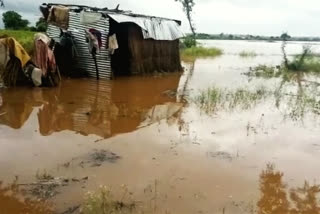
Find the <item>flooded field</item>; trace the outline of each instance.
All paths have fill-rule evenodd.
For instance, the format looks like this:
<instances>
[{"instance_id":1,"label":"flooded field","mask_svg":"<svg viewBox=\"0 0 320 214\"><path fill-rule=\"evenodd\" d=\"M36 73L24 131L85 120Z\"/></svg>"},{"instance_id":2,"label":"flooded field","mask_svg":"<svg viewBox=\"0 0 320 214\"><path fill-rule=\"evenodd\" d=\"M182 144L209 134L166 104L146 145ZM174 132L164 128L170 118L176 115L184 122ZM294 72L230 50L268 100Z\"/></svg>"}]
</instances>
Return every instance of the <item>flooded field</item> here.
<instances>
[{"instance_id":1,"label":"flooded field","mask_svg":"<svg viewBox=\"0 0 320 214\"><path fill-rule=\"evenodd\" d=\"M151 213L276 214L320 214L319 192L320 176L320 104L319 77L314 74L298 75L288 80L281 77L261 78L245 75L254 67L260 65L278 66L282 63L281 43L234 41L201 41L205 46L221 48L225 53L217 58L198 59L193 62L184 62L184 73L162 74L154 76L120 78L112 81L81 79L65 79L58 88L28 88L0 89L0 213L79 213L89 193L98 191L103 187L108 187L113 199L123 207L128 203L132 209L120 213ZM304 43L288 43L287 50L290 56L301 53ZM256 52L255 57L240 57L242 51ZM320 43L310 44L313 52L320 53Z\"/></svg>"}]
</instances>

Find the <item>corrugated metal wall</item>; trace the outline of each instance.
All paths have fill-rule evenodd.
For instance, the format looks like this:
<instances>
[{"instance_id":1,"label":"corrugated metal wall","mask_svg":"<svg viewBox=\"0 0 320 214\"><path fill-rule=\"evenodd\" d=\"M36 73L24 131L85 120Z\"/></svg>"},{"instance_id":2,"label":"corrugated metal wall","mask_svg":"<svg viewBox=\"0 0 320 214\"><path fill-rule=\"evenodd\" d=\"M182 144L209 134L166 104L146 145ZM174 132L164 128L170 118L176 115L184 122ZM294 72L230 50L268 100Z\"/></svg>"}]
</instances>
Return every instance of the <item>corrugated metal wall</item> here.
<instances>
[{"instance_id":1,"label":"corrugated metal wall","mask_svg":"<svg viewBox=\"0 0 320 214\"><path fill-rule=\"evenodd\" d=\"M88 45L86 42L85 34L85 30L88 29L93 28L100 31L102 34L102 45L101 52L96 56L99 70L100 78L109 79L111 78L111 57L109 52L107 48L107 43L109 31L109 18L103 18L99 21L95 23L91 24L80 24L80 13L70 12L69 15L69 29L72 33L75 38L76 47L78 52L78 58L79 62L77 66L78 68L83 69L87 71L91 77L96 77L96 71L94 62L92 57L89 52ZM50 24L47 31L48 35L52 38L58 38L60 34L60 29Z\"/></svg>"}]
</instances>

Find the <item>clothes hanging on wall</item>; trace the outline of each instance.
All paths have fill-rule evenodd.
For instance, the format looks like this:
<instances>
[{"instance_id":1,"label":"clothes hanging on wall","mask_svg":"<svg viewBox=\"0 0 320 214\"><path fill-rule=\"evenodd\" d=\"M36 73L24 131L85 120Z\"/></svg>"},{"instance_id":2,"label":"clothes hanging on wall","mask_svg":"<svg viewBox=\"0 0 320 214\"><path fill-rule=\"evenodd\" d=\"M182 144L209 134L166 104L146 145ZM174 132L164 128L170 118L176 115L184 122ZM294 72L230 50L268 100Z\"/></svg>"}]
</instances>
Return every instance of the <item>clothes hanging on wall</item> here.
<instances>
[{"instance_id":1,"label":"clothes hanging on wall","mask_svg":"<svg viewBox=\"0 0 320 214\"><path fill-rule=\"evenodd\" d=\"M87 41L90 53L95 55L100 52L100 48L98 39L95 35L90 32L90 30L85 30L86 36L86 41Z\"/></svg>"},{"instance_id":2,"label":"clothes hanging on wall","mask_svg":"<svg viewBox=\"0 0 320 214\"><path fill-rule=\"evenodd\" d=\"M116 36L116 34L111 35L113 36L109 36L109 40L108 45L109 47L108 48L111 54L114 54L114 51L119 48Z\"/></svg>"},{"instance_id":3,"label":"clothes hanging on wall","mask_svg":"<svg viewBox=\"0 0 320 214\"><path fill-rule=\"evenodd\" d=\"M42 74L45 78L46 77L48 72L52 72L52 73L56 72L56 63L55 58L53 52L49 47L50 39L45 34L39 33L35 35L35 51L34 55L33 60L36 66L42 70Z\"/></svg>"},{"instance_id":4,"label":"clothes hanging on wall","mask_svg":"<svg viewBox=\"0 0 320 214\"><path fill-rule=\"evenodd\" d=\"M31 58L30 57L28 53L25 50L14 38L10 37L6 38L1 40L7 47L9 49L10 55L14 55L17 59L18 58L21 63L21 67L23 68Z\"/></svg>"},{"instance_id":5,"label":"clothes hanging on wall","mask_svg":"<svg viewBox=\"0 0 320 214\"><path fill-rule=\"evenodd\" d=\"M30 60L30 56L28 54L24 49L14 38L10 37L6 38L0 39L1 54L0 55L1 60L0 63L0 77L3 82L5 86L9 87L11 86L15 86L17 82L25 77L22 71Z\"/></svg>"},{"instance_id":6,"label":"clothes hanging on wall","mask_svg":"<svg viewBox=\"0 0 320 214\"><path fill-rule=\"evenodd\" d=\"M92 29L89 29L90 34L91 33L97 38L99 46L99 49L101 49L102 45L102 33L99 31L95 29L91 28Z\"/></svg>"},{"instance_id":7,"label":"clothes hanging on wall","mask_svg":"<svg viewBox=\"0 0 320 214\"><path fill-rule=\"evenodd\" d=\"M60 6L54 6L50 9L50 13L48 19L48 23L49 23L56 26L61 28L67 30L69 25L69 9L68 7Z\"/></svg>"},{"instance_id":8,"label":"clothes hanging on wall","mask_svg":"<svg viewBox=\"0 0 320 214\"><path fill-rule=\"evenodd\" d=\"M97 22L102 18L102 14L100 13L87 12L83 10L83 11L80 12L80 23L85 24L91 24Z\"/></svg>"}]
</instances>

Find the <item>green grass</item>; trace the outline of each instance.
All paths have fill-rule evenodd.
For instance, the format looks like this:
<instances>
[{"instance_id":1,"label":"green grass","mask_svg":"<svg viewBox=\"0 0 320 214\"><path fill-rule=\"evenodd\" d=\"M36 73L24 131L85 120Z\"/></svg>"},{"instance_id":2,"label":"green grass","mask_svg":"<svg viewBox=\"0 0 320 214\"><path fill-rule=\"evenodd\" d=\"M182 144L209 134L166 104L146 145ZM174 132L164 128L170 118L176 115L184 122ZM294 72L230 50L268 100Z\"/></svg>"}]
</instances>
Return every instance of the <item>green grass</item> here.
<instances>
[{"instance_id":1,"label":"green grass","mask_svg":"<svg viewBox=\"0 0 320 214\"><path fill-rule=\"evenodd\" d=\"M281 113L285 119L289 118L295 121L298 120L303 120L306 113L311 113L315 115L320 115L320 95L317 91L318 85L307 84L302 90L298 83L298 93L287 91L284 86L284 82L283 81L279 87L275 87L274 90L266 90L266 87L261 86L251 90L244 88L240 88L232 90L223 88L212 87L202 91L194 98L192 100L201 110L208 114L216 113L221 110L232 111L237 109L242 110L248 110L267 100L270 102L274 103L276 109L281 109ZM287 86L292 87L292 83Z\"/></svg>"},{"instance_id":2,"label":"green grass","mask_svg":"<svg viewBox=\"0 0 320 214\"><path fill-rule=\"evenodd\" d=\"M294 57L293 61L289 63L289 70L296 71L306 72L315 73L320 73L320 57L315 55L311 55L306 57L301 61L301 56L299 55L295 57Z\"/></svg>"},{"instance_id":3,"label":"green grass","mask_svg":"<svg viewBox=\"0 0 320 214\"><path fill-rule=\"evenodd\" d=\"M186 61L192 61L196 59L196 58L200 58L215 57L219 56L223 54L223 52L221 49L215 48L207 48L199 46L198 47L194 47L182 49L181 52L181 58Z\"/></svg>"},{"instance_id":4,"label":"green grass","mask_svg":"<svg viewBox=\"0 0 320 214\"><path fill-rule=\"evenodd\" d=\"M270 93L264 87L260 87L255 89L251 91L243 88L239 88L235 90L221 89L213 87L200 92L200 94L193 101L203 110L208 113L213 113L217 111L222 109L231 111L239 107L242 109L248 109L253 107L259 103L259 101L264 100Z\"/></svg>"},{"instance_id":5,"label":"green grass","mask_svg":"<svg viewBox=\"0 0 320 214\"><path fill-rule=\"evenodd\" d=\"M263 65L258 65L258 66L251 68L250 67L250 71L245 73L244 74L250 77L256 77L269 79L270 78L279 77L284 74L284 73L288 71L283 67L279 67Z\"/></svg>"},{"instance_id":6,"label":"green grass","mask_svg":"<svg viewBox=\"0 0 320 214\"><path fill-rule=\"evenodd\" d=\"M124 200L128 200L127 198L129 194L127 187L124 186L123 189L124 189L122 199L119 201L114 199L110 188L103 186L101 186L98 192L92 193L90 192L86 194L84 204L82 205L81 212L83 214L126 214L137 213L136 211L136 207L135 203L131 202L129 203L125 203Z\"/></svg>"},{"instance_id":7,"label":"green grass","mask_svg":"<svg viewBox=\"0 0 320 214\"><path fill-rule=\"evenodd\" d=\"M239 53L239 56L245 58L253 58L257 56L257 54L253 51L243 51Z\"/></svg>"},{"instance_id":8,"label":"green grass","mask_svg":"<svg viewBox=\"0 0 320 214\"><path fill-rule=\"evenodd\" d=\"M33 45L34 35L36 32L27 31L17 30L0 30L0 37L4 37L6 36L13 37L24 47L27 52L31 54L33 50Z\"/></svg>"}]
</instances>

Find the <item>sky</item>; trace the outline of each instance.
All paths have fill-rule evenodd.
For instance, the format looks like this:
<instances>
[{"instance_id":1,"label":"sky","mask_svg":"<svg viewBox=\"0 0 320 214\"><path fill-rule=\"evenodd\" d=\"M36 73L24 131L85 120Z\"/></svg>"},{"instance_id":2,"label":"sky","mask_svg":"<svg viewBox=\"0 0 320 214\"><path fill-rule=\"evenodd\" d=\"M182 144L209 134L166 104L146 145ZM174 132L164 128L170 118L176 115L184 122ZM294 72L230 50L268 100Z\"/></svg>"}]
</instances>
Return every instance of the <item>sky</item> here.
<instances>
[{"instance_id":1,"label":"sky","mask_svg":"<svg viewBox=\"0 0 320 214\"><path fill-rule=\"evenodd\" d=\"M320 36L320 0L223 0L194 0L196 4L193 16L197 31L203 33L217 34L222 33L276 36L286 32L293 36ZM131 10L132 12L171 18L181 20L183 23L182 27L185 32L189 32L188 24L180 4L174 0L52 0L49 2L56 3L79 4L100 7L115 8L117 4L120 4L120 9L125 10ZM33 25L41 15L38 9L39 5L45 0L4 0L6 7L0 10L1 18L3 12L7 10L14 10L20 13L26 19L30 20ZM3 24L1 19L0 26L3 29Z\"/></svg>"}]
</instances>

